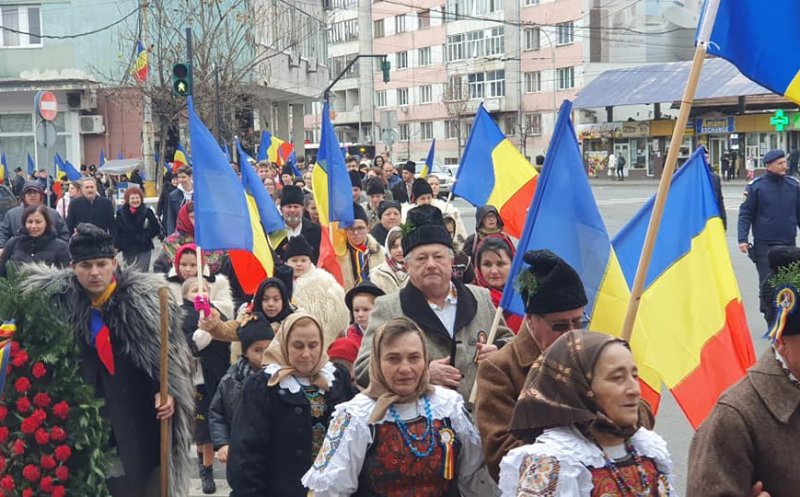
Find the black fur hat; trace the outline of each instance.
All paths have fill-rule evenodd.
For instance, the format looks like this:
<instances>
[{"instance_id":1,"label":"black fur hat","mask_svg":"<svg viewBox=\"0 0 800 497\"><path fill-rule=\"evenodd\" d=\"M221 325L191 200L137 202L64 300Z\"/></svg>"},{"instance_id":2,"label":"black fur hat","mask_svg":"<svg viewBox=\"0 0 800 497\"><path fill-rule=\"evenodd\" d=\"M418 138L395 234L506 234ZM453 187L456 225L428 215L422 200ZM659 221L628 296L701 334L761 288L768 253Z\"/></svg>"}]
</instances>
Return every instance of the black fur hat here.
<instances>
[{"instance_id":1,"label":"black fur hat","mask_svg":"<svg viewBox=\"0 0 800 497\"><path fill-rule=\"evenodd\" d=\"M352 187L364 188L362 186L362 177L360 172L356 170L353 170L348 172L350 180Z\"/></svg>"},{"instance_id":2,"label":"black fur hat","mask_svg":"<svg viewBox=\"0 0 800 497\"><path fill-rule=\"evenodd\" d=\"M370 179L366 185L366 194L369 196L374 195L385 194L385 190L383 185L380 180L374 179Z\"/></svg>"},{"instance_id":3,"label":"black fur hat","mask_svg":"<svg viewBox=\"0 0 800 497\"><path fill-rule=\"evenodd\" d=\"M305 237L301 235L292 237L289 240L286 252L286 261L295 256L307 256L311 259L313 251L312 247Z\"/></svg>"},{"instance_id":4,"label":"black fur hat","mask_svg":"<svg viewBox=\"0 0 800 497\"><path fill-rule=\"evenodd\" d=\"M451 249L453 248L451 237L444 224L443 218L441 210L432 205L423 205L413 208L408 212L406 223L402 226L403 234L401 242L404 254L409 254L416 246L431 244L441 244L446 246Z\"/></svg>"},{"instance_id":5,"label":"black fur hat","mask_svg":"<svg viewBox=\"0 0 800 497\"><path fill-rule=\"evenodd\" d=\"M116 254L113 237L100 228L90 223L79 223L76 229L76 233L70 238L69 245L69 250L72 263L76 263L81 261L95 259L114 258Z\"/></svg>"},{"instance_id":6,"label":"black fur hat","mask_svg":"<svg viewBox=\"0 0 800 497\"><path fill-rule=\"evenodd\" d=\"M577 272L561 258L549 249L528 251L524 255L524 263L531 265L519 275L517 283L528 314L545 314L573 310L587 305L588 301L583 284Z\"/></svg>"},{"instance_id":7,"label":"black fur hat","mask_svg":"<svg viewBox=\"0 0 800 497\"><path fill-rule=\"evenodd\" d=\"M416 178L412 185L412 193L414 200L425 194L433 195L432 189L425 179L421 178Z\"/></svg>"},{"instance_id":8,"label":"black fur hat","mask_svg":"<svg viewBox=\"0 0 800 497\"><path fill-rule=\"evenodd\" d=\"M304 205L304 197L303 190L297 186L291 185L287 185L283 187L281 195L281 205L285 205L294 204Z\"/></svg>"}]
</instances>

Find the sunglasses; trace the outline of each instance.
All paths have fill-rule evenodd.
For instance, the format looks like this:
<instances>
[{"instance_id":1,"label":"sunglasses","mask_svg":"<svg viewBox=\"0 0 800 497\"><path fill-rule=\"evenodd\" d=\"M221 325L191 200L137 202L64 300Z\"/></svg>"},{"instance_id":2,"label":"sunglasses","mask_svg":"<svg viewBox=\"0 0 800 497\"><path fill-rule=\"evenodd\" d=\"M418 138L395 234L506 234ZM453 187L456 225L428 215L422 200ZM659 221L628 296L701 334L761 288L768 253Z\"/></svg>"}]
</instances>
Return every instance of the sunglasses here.
<instances>
[{"instance_id":1,"label":"sunglasses","mask_svg":"<svg viewBox=\"0 0 800 497\"><path fill-rule=\"evenodd\" d=\"M586 329L590 323L589 317L584 313L582 317L578 319L566 321L551 321L543 316L540 317L546 321L552 330L557 333L565 333L572 330Z\"/></svg>"}]
</instances>

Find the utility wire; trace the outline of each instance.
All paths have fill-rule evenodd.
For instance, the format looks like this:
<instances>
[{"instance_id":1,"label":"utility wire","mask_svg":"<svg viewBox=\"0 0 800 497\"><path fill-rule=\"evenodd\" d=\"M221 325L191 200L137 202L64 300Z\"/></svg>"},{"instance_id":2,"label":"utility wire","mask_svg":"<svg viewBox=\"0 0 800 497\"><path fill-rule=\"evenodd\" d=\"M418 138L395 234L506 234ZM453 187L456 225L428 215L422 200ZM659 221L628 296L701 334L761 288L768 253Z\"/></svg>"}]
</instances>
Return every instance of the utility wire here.
<instances>
[{"instance_id":1,"label":"utility wire","mask_svg":"<svg viewBox=\"0 0 800 497\"><path fill-rule=\"evenodd\" d=\"M73 39L91 35L107 30L124 22L131 17L139 12L139 8L137 7L125 16L122 18L106 26L82 33L66 35L50 35L33 33L19 30L1 25L0 26L0 30L2 30L18 34L26 35L43 39L54 39L58 40Z\"/></svg>"}]
</instances>

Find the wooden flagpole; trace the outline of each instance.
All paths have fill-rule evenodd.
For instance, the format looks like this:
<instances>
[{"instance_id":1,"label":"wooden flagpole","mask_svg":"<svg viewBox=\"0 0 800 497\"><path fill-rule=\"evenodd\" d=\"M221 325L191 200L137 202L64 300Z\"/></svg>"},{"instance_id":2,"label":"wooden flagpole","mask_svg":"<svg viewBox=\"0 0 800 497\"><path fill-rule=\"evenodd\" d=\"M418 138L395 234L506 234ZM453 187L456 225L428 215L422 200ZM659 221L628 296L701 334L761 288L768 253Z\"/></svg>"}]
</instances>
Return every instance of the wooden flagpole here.
<instances>
[{"instance_id":1,"label":"wooden flagpole","mask_svg":"<svg viewBox=\"0 0 800 497\"><path fill-rule=\"evenodd\" d=\"M500 321L503 315L503 311L502 307L497 307L496 312L494 316L492 324L487 340L486 344L493 344L495 340ZM477 373L475 380L472 386L469 398L469 403L473 405L476 399L477 385Z\"/></svg>"},{"instance_id":2,"label":"wooden flagpole","mask_svg":"<svg viewBox=\"0 0 800 497\"><path fill-rule=\"evenodd\" d=\"M638 266L623 326L621 337L627 341L631 340L633 329L644 289L645 278L648 272L656 239L662 218L673 175L676 167L678 154L683 140L684 133L695 95L707 48L720 0L709 0L707 4L687 83L684 92L679 113L672 136L665 166L661 177Z\"/></svg>"},{"instance_id":3,"label":"wooden flagpole","mask_svg":"<svg viewBox=\"0 0 800 497\"><path fill-rule=\"evenodd\" d=\"M161 340L160 361L160 395L159 402L162 406L167 403L167 398L169 390L168 375L169 333L169 310L168 303L169 291L167 287L161 287L158 291L160 306L160 336ZM169 497L169 480L171 432L170 427L170 418L160 419L160 497Z\"/></svg>"}]
</instances>

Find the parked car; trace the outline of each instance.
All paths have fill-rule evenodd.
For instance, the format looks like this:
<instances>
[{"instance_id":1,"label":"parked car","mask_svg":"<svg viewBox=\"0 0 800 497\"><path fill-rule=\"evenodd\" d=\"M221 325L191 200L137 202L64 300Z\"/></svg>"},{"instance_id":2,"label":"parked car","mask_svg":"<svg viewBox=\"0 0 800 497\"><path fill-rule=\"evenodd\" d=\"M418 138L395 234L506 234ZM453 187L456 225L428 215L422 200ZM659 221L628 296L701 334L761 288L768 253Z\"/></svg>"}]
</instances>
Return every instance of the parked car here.
<instances>
[{"instance_id":1,"label":"parked car","mask_svg":"<svg viewBox=\"0 0 800 497\"><path fill-rule=\"evenodd\" d=\"M4 218L7 211L18 205L17 199L16 198L9 187L5 185L0 185L0 222Z\"/></svg>"}]
</instances>

